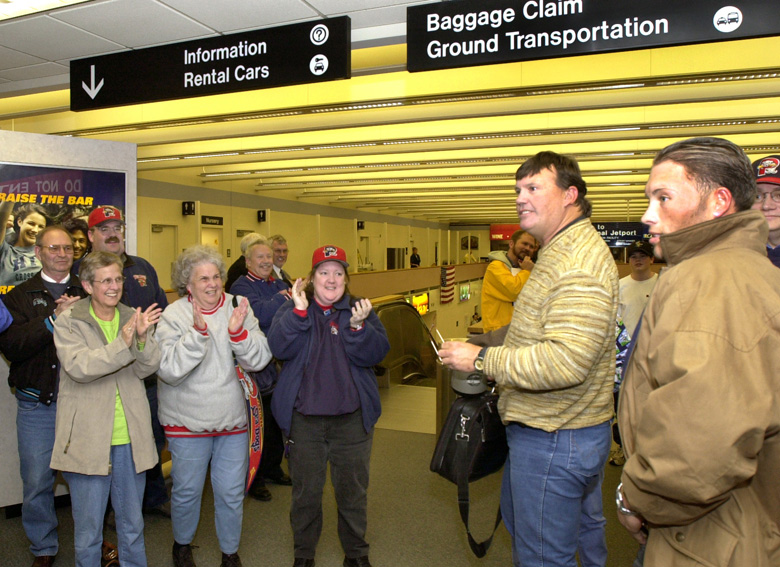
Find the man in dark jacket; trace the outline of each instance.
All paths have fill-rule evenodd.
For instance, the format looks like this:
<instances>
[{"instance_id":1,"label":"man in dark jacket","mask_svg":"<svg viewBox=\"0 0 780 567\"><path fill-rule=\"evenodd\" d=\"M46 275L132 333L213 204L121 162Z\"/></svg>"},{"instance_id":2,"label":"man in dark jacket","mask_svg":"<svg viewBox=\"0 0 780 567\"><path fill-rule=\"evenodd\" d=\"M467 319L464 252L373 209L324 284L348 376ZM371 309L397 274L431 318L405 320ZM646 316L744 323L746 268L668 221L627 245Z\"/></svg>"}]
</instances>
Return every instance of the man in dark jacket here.
<instances>
[{"instance_id":1,"label":"man in dark jacket","mask_svg":"<svg viewBox=\"0 0 780 567\"><path fill-rule=\"evenodd\" d=\"M18 448L23 489L22 520L34 557L33 567L46 567L52 564L58 550L57 521L54 504L54 484L56 472L49 467L54 439L59 366L52 333L54 320L73 303L86 295L77 277L70 274L73 258L73 247L70 235L59 226L49 226L38 233L35 254L42 265L42 270L10 291L5 297L5 302L14 322L0 337L0 349L10 362L9 385L14 388L18 406L17 419Z\"/></svg>"}]
</instances>

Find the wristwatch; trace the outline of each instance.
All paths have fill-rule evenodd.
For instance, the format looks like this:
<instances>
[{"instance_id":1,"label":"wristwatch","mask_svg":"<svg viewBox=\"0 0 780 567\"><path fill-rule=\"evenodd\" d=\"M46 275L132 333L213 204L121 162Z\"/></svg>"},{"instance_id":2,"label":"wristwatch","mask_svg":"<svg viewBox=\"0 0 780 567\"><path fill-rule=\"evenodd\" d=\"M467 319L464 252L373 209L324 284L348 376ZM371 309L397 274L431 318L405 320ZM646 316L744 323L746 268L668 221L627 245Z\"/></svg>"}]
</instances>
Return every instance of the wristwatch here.
<instances>
[{"instance_id":1,"label":"wristwatch","mask_svg":"<svg viewBox=\"0 0 780 567\"><path fill-rule=\"evenodd\" d=\"M488 347L483 347L479 352L474 362L474 367L478 372L483 373L484 371L484 358Z\"/></svg>"},{"instance_id":2,"label":"wristwatch","mask_svg":"<svg viewBox=\"0 0 780 567\"><path fill-rule=\"evenodd\" d=\"M622 482L617 485L615 497L617 508L620 513L627 516L637 516L637 513L633 511L626 507L622 492Z\"/></svg>"}]
</instances>

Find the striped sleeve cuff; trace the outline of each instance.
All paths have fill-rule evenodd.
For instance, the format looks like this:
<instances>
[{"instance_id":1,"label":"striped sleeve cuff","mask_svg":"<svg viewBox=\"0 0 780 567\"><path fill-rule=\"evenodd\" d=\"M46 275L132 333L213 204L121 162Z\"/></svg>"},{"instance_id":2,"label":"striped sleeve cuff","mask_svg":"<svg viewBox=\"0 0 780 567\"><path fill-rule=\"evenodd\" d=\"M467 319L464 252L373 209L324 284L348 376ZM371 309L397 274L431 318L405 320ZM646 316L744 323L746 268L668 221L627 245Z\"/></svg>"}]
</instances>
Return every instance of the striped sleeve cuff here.
<instances>
[{"instance_id":1,"label":"striped sleeve cuff","mask_svg":"<svg viewBox=\"0 0 780 567\"><path fill-rule=\"evenodd\" d=\"M204 336L208 336L208 328L207 324L204 328L200 328L193 324L193 328L200 334Z\"/></svg>"},{"instance_id":2,"label":"striped sleeve cuff","mask_svg":"<svg viewBox=\"0 0 780 567\"><path fill-rule=\"evenodd\" d=\"M234 332L229 332L231 342L239 342L245 340L248 336L248 331L242 326L241 328Z\"/></svg>"}]
</instances>

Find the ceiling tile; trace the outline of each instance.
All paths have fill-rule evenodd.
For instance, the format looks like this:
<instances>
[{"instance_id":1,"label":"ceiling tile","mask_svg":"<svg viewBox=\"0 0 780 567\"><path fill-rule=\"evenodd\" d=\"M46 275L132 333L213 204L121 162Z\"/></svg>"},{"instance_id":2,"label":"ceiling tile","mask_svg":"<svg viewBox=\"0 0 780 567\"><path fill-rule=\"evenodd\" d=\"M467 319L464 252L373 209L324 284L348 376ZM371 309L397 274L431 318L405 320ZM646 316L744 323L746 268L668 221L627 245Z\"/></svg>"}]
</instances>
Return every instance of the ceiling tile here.
<instances>
[{"instance_id":1,"label":"ceiling tile","mask_svg":"<svg viewBox=\"0 0 780 567\"><path fill-rule=\"evenodd\" d=\"M342 14L348 12L352 13L379 8L390 7L400 7L404 9L404 14L407 6L431 3L431 1L409 0L309 0L309 4L326 15ZM373 25L379 25L393 22L378 22Z\"/></svg>"},{"instance_id":2,"label":"ceiling tile","mask_svg":"<svg viewBox=\"0 0 780 567\"><path fill-rule=\"evenodd\" d=\"M40 64L0 71L0 76L11 81L20 81L60 75L69 73L69 67L54 63L47 62Z\"/></svg>"},{"instance_id":3,"label":"ceiling tile","mask_svg":"<svg viewBox=\"0 0 780 567\"><path fill-rule=\"evenodd\" d=\"M179 41L213 34L213 30L154 0L113 0L115 1L83 5L66 10L57 11L52 17L88 31L96 35L126 46L135 48Z\"/></svg>"},{"instance_id":4,"label":"ceiling tile","mask_svg":"<svg viewBox=\"0 0 780 567\"><path fill-rule=\"evenodd\" d=\"M65 59L72 59L115 51L125 47L117 43L111 42L47 16L40 16L32 18L0 23L0 45L12 48L24 53L50 61Z\"/></svg>"},{"instance_id":5,"label":"ceiling tile","mask_svg":"<svg viewBox=\"0 0 780 567\"><path fill-rule=\"evenodd\" d=\"M256 29L274 26L301 20L316 18L321 15L299 0L286 0L282 3L278 0L222 0L218 1L164 0L164 3L205 25L222 32L230 32L240 30Z\"/></svg>"},{"instance_id":6,"label":"ceiling tile","mask_svg":"<svg viewBox=\"0 0 780 567\"><path fill-rule=\"evenodd\" d=\"M16 68L25 65L34 65L43 62L43 60L37 57L32 56L15 50L0 46L0 70Z\"/></svg>"},{"instance_id":7,"label":"ceiling tile","mask_svg":"<svg viewBox=\"0 0 780 567\"><path fill-rule=\"evenodd\" d=\"M400 6L381 8L351 12L346 10L339 14L350 15L353 30L358 29L402 23L405 24L406 20L406 7Z\"/></svg>"}]
</instances>

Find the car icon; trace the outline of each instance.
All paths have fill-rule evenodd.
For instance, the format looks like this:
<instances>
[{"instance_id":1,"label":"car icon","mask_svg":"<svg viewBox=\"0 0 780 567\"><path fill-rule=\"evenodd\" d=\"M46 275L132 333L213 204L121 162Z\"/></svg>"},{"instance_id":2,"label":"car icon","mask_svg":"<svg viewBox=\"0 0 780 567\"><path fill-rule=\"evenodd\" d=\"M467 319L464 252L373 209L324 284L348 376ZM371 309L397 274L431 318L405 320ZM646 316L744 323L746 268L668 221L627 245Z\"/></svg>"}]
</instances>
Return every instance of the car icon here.
<instances>
[{"instance_id":1,"label":"car icon","mask_svg":"<svg viewBox=\"0 0 780 567\"><path fill-rule=\"evenodd\" d=\"M718 18L717 23L718 26L723 25L727 25L728 22L726 17L724 16L720 16L722 17Z\"/></svg>"},{"instance_id":2,"label":"car icon","mask_svg":"<svg viewBox=\"0 0 780 567\"><path fill-rule=\"evenodd\" d=\"M314 59L314 71L317 72L324 72L325 70L324 61L322 58L318 57Z\"/></svg>"}]
</instances>

